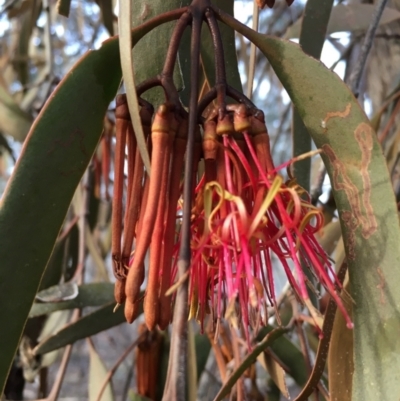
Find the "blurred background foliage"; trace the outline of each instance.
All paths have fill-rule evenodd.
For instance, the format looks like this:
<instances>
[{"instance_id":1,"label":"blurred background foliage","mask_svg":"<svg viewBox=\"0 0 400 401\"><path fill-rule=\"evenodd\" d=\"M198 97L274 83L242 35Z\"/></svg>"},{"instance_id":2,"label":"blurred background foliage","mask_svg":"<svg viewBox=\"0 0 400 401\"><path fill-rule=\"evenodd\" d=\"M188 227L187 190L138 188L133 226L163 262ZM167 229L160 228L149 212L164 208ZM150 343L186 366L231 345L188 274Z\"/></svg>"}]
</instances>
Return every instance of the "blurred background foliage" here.
<instances>
[{"instance_id":1,"label":"blurred background foliage","mask_svg":"<svg viewBox=\"0 0 400 401\"><path fill-rule=\"evenodd\" d=\"M33 306L6 388L5 397L11 400L27 399L104 400L139 400L149 389L158 390L147 396L160 400L160 384L165 378L169 341L167 333L147 333L140 321L129 326L124 322L122 311L110 314L114 307L110 252L110 198L113 176L112 170L101 170L107 146L112 148L114 131L113 103L104 120L104 133L95 155L77 190ZM102 42L117 32L117 0L72 0L68 19L58 13L61 3L50 0L3 0L0 5L0 193L2 193L21 151L21 146L34 120L60 80L87 50L99 48ZM390 0L382 18L362 78L359 99L377 132L385 153L396 196L400 202L400 132L397 125L400 106L400 0ZM310 324L296 323L290 333L283 335L258 356L258 362L247 369L243 377L248 398L252 400L282 400L290 394L293 398L305 384L312 367L318 344L318 335ZM292 109L290 100L265 57L257 50L253 58L250 43L237 33L236 48L243 89L265 113L271 139L271 149L277 165L291 158L292 128ZM320 60L347 82L357 62L363 38L373 16L374 2L366 0L335 0ZM189 355L194 376L190 382L196 389L190 400L212 400L233 368L237 352L243 356L242 345L228 327L222 327L219 340L215 343L209 328L205 337L198 334L198 325L192 325ZM284 0L277 0L275 7L257 12L252 0L235 0L235 17L249 26L258 26L260 32L297 41L306 0L295 0L290 9ZM345 256L337 214L326 172L319 158L314 158L311 172L311 195L314 203L323 209L327 225L320 237L321 243L339 266ZM283 277L277 277L283 321L307 322L307 316L298 319L299 309ZM325 399L329 371L325 371L313 399ZM84 268L82 284L72 280ZM321 296L321 312L325 310L328 298ZM336 362L331 355L328 365L333 370ZM147 12L144 1L140 13ZM351 338L346 345L351 349Z\"/></svg>"}]
</instances>

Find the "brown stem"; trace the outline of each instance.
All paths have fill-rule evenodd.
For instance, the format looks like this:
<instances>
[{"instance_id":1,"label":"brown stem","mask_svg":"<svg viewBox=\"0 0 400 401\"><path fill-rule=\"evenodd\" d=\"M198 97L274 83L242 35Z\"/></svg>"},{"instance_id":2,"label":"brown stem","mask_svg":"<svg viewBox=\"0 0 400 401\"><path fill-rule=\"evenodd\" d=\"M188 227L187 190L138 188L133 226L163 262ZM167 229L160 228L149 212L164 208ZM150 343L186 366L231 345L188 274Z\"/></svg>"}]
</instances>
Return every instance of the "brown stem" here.
<instances>
[{"instance_id":1,"label":"brown stem","mask_svg":"<svg viewBox=\"0 0 400 401\"><path fill-rule=\"evenodd\" d=\"M255 113L259 111L252 101L249 99L243 94L236 89L228 85L227 88L227 95L238 102L243 104L248 108L251 113Z\"/></svg>"},{"instance_id":2,"label":"brown stem","mask_svg":"<svg viewBox=\"0 0 400 401\"><path fill-rule=\"evenodd\" d=\"M178 93L173 81L173 73L181 40L186 27L191 23L192 15L188 12L183 14L176 24L170 40L170 45L169 45L163 70L161 74L161 82L169 102L173 103L176 107L180 108L181 106Z\"/></svg>"},{"instance_id":3,"label":"brown stem","mask_svg":"<svg viewBox=\"0 0 400 401\"><path fill-rule=\"evenodd\" d=\"M220 120L224 117L226 110L226 77L225 64L224 53L221 35L219 27L213 11L210 8L206 13L206 20L209 27L213 43L214 50L216 81L215 85L217 93L217 101L219 116Z\"/></svg>"}]
</instances>

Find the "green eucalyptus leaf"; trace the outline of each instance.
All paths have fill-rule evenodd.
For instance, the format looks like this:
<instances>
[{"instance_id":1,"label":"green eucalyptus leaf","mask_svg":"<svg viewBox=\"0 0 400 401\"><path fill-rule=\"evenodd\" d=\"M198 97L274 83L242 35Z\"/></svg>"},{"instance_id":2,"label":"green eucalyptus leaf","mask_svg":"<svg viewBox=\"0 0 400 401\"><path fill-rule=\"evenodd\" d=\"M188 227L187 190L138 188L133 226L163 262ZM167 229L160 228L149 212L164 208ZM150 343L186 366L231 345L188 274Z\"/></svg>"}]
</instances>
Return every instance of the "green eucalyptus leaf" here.
<instances>
[{"instance_id":1,"label":"green eucalyptus leaf","mask_svg":"<svg viewBox=\"0 0 400 401\"><path fill-rule=\"evenodd\" d=\"M375 11L375 4L361 4L353 3L351 4L339 4L332 9L332 12L328 26L327 32L328 34L345 31L356 32L362 32L367 30ZM400 18L400 13L398 10L391 8L386 8L384 11L379 23L380 26L387 24ZM301 30L302 18L290 27L285 35L285 38L298 38Z\"/></svg>"},{"instance_id":2,"label":"green eucalyptus leaf","mask_svg":"<svg viewBox=\"0 0 400 401\"><path fill-rule=\"evenodd\" d=\"M0 336L0 393L2 392L20 337L42 277L75 190L92 156L101 135L104 115L109 104L115 95L122 77L119 55L118 37L105 41L99 50L91 51L81 58L60 83L42 110L32 127L25 142L21 156L1 200L0 215L0 235L2 239L0 250L1 265L0 270L0 323L7 326ZM165 17L150 21L132 31L132 40L134 44L157 25L178 18L179 14L173 13Z\"/></svg>"},{"instance_id":3,"label":"green eucalyptus leaf","mask_svg":"<svg viewBox=\"0 0 400 401\"><path fill-rule=\"evenodd\" d=\"M50 287L58 284L62 276L63 270L63 263L66 244L68 237L56 242L51 256L49 260L44 273L40 284L39 291L43 290Z\"/></svg>"},{"instance_id":4,"label":"green eucalyptus leaf","mask_svg":"<svg viewBox=\"0 0 400 401\"><path fill-rule=\"evenodd\" d=\"M89 307L101 306L110 303L114 300L114 284L108 283L92 283L90 284L84 284L78 287L78 292L76 298L69 300L60 302L38 303L34 303L29 314L29 317L39 316L61 310Z\"/></svg>"},{"instance_id":5,"label":"green eucalyptus leaf","mask_svg":"<svg viewBox=\"0 0 400 401\"><path fill-rule=\"evenodd\" d=\"M400 393L400 343L398 334L400 330L400 291L398 291L400 254L400 231L395 200L382 150L365 114L350 91L337 75L328 70L323 64L304 54L299 46L290 42L257 33L226 15L221 15L222 20L254 42L268 59L291 98L305 125L317 146L324 151L323 158L332 182L332 187L341 222L349 270L351 294L355 304L353 309L354 325L354 371L352 401L377 400L397 401Z\"/></svg>"},{"instance_id":6,"label":"green eucalyptus leaf","mask_svg":"<svg viewBox=\"0 0 400 401\"><path fill-rule=\"evenodd\" d=\"M86 338L125 322L123 307L118 308L116 312L113 313L115 303L111 303L89 314L84 316L77 321L66 326L50 337L39 343L34 350L35 355L39 355L47 353L73 343L81 339Z\"/></svg>"}]
</instances>

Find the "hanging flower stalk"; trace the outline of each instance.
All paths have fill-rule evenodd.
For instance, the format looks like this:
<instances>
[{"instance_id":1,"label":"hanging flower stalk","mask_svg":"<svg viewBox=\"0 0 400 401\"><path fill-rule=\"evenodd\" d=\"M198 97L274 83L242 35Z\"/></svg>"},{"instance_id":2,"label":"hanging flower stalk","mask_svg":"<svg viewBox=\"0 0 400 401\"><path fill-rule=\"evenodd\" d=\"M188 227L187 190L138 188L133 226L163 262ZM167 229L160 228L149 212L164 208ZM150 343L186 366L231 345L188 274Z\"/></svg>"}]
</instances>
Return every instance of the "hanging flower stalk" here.
<instances>
[{"instance_id":1,"label":"hanging flower stalk","mask_svg":"<svg viewBox=\"0 0 400 401\"><path fill-rule=\"evenodd\" d=\"M268 133L262 112L246 97L232 88L226 81L223 47L213 7L208 0L195 0L189 8L184 9L173 33L162 73L138 86L137 91L140 101L142 125L147 136L152 168L150 177L146 173L135 141L126 101L123 96L117 99L114 191L112 224L113 228L112 249L115 275L117 279L115 295L118 304L125 303L125 315L128 322L135 320L142 301L147 329L166 328L172 319L175 289L190 284L185 301L190 308L185 316L197 318L202 324L209 314L217 324L224 317L245 328L245 332L267 322L267 306L277 307L273 267L277 259L299 301L308 307L312 316L316 314L310 302L303 267L308 268L338 304L351 328L352 324L335 289L338 281L327 257L315 238L315 234L323 225L321 213L311 205L303 189L293 180L284 183L279 171L284 167L275 168L271 157ZM188 113L183 107L173 82L172 75L182 34L190 23L192 27L192 87ZM198 101L198 78L200 31L204 19L213 37L215 53L216 85ZM163 86L166 98L152 119L152 106L139 97L153 86ZM200 162L204 164L204 174L198 175ZM206 116L203 111L213 105L214 109ZM146 278L146 287L143 295L140 288ZM227 105L228 96L237 103Z\"/></svg>"}]
</instances>

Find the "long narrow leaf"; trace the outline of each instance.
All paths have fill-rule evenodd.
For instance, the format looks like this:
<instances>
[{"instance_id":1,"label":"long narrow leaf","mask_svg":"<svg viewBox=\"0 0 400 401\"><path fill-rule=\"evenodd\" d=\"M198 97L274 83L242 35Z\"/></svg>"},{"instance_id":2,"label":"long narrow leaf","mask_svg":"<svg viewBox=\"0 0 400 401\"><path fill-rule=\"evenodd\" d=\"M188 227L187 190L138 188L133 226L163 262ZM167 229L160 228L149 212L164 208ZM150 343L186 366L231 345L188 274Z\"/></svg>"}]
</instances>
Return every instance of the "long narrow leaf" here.
<instances>
[{"instance_id":1,"label":"long narrow leaf","mask_svg":"<svg viewBox=\"0 0 400 401\"><path fill-rule=\"evenodd\" d=\"M150 174L150 160L143 130L140 120L139 109L139 105L136 90L135 77L133 64L132 43L131 29L132 27L132 1L122 1L119 6L119 26L118 24L120 38L119 43L121 64L127 96L128 105L133 127L137 141L139 151L148 174Z\"/></svg>"},{"instance_id":2,"label":"long narrow leaf","mask_svg":"<svg viewBox=\"0 0 400 401\"><path fill-rule=\"evenodd\" d=\"M79 291L77 297L68 301L45 303L34 303L29 314L29 317L39 316L61 310L89 307L100 306L112 302L114 299L114 285L110 283L93 283L89 284L86 284L79 286Z\"/></svg>"},{"instance_id":3,"label":"long narrow leaf","mask_svg":"<svg viewBox=\"0 0 400 401\"><path fill-rule=\"evenodd\" d=\"M114 314L113 311L116 303L112 303L101 308L81 318L77 321L66 326L52 336L44 340L38 344L34 351L36 355L39 355L47 353L63 347L67 345L96 334L100 332L125 322L123 308L119 308Z\"/></svg>"}]
</instances>

